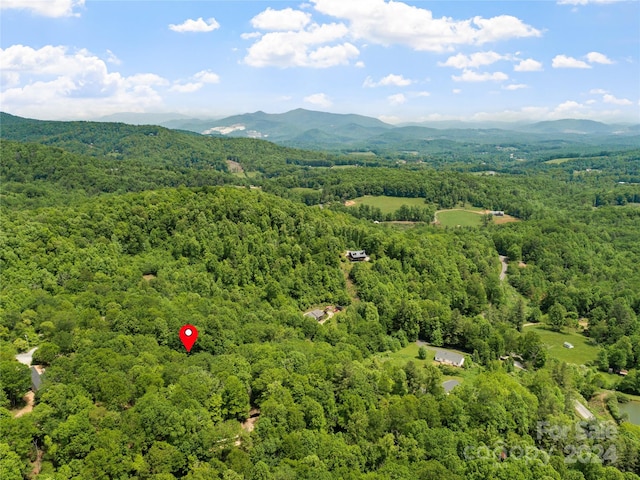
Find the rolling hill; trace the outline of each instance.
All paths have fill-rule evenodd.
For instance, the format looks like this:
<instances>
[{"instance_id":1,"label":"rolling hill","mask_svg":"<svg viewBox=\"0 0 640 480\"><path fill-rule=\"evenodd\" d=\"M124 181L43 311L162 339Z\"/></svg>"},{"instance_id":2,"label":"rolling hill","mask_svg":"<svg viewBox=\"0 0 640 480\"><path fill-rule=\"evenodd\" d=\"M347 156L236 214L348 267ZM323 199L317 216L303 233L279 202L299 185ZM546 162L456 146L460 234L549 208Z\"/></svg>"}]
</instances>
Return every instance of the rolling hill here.
<instances>
[{"instance_id":1,"label":"rolling hill","mask_svg":"<svg viewBox=\"0 0 640 480\"><path fill-rule=\"evenodd\" d=\"M351 114L338 114L298 109L279 114L269 114L261 111L228 117L218 120L178 119L163 123L166 127L187 130L208 135L258 138L267 139L279 144L307 149L342 151L367 149L372 146L387 151L403 151L409 149L407 143L422 153L431 153L431 149L423 141L444 140L480 144L520 143L539 144L555 148L575 145L640 146L640 138L637 125L610 125L589 120L570 119L540 122L531 124L496 122L483 123L459 122L429 122L418 124L391 125L374 118Z\"/></svg>"}]
</instances>

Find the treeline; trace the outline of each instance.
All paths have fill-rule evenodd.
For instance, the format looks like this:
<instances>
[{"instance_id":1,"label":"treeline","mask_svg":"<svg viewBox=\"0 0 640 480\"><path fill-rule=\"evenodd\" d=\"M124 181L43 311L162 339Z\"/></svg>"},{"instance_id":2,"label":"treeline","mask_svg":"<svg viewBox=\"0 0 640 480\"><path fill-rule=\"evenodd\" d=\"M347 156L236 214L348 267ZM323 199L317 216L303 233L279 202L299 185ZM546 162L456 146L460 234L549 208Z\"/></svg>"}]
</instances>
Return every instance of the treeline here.
<instances>
[{"instance_id":1,"label":"treeline","mask_svg":"<svg viewBox=\"0 0 640 480\"><path fill-rule=\"evenodd\" d=\"M332 210L348 213L358 218L368 219L379 222L384 221L399 221L422 222L427 223L433 221L435 213L435 208L425 205L424 207L418 206L402 205L395 211L383 214L380 208L364 204L360 204L354 207L346 207L341 203L334 203L330 205Z\"/></svg>"}]
</instances>

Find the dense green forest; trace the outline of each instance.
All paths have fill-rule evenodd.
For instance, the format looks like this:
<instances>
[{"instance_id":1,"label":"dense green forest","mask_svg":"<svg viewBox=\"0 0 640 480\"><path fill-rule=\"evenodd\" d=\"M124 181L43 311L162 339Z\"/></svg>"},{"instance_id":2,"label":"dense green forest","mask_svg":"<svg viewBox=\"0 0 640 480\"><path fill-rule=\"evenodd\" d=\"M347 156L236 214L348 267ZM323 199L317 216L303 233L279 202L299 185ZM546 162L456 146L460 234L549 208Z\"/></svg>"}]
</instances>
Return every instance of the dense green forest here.
<instances>
[{"instance_id":1,"label":"dense green forest","mask_svg":"<svg viewBox=\"0 0 640 480\"><path fill-rule=\"evenodd\" d=\"M522 171L482 176L426 164L384 163L347 168L313 168L312 161L348 164L342 156L282 148L260 140L211 138L160 128L84 122L37 122L3 115L1 149L0 296L0 479L294 479L640 479L640 426L629 423L617 404L640 395L640 188L633 183L640 166L638 150L610 151L591 174L576 174L568 163L589 169L587 160L519 165ZM434 210L466 204L505 211L521 221L501 225L488 220L480 227L444 228L430 223ZM536 332L523 327L531 323L545 325L550 333L581 332L598 356L585 364L561 362ZM365 194L423 198L426 205L398 213L409 224L379 223L374 210L346 208L342 202ZM22 411L31 383L29 368L15 361L15 355L37 346L32 362L46 369L31 412ZM441 347L463 353L464 368L435 364L425 351ZM189 354L179 342L178 330L187 323L197 326L200 336ZM575 401L594 407L599 398L606 406L592 420L579 422ZM321 323L303 313L331 306L333 315ZM345 251L366 249L368 262L348 262ZM507 276L502 279L498 255L508 256ZM462 383L447 393L442 383L453 378ZM239 163L246 174L230 171L228 161Z\"/></svg>"}]
</instances>

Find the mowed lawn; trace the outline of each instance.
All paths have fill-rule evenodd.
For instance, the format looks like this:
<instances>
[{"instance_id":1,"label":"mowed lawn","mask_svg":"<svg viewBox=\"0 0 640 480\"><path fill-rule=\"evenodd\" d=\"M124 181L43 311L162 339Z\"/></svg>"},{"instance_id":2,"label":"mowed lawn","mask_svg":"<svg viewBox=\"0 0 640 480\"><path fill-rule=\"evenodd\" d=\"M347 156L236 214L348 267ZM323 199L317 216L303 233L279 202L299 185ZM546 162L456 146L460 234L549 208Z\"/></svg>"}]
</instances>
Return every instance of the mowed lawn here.
<instances>
[{"instance_id":1,"label":"mowed lawn","mask_svg":"<svg viewBox=\"0 0 640 480\"><path fill-rule=\"evenodd\" d=\"M540 336L541 340L547 347L549 356L568 363L581 364L586 364L591 361L595 361L597 357L598 348L592 345L588 344L589 338L566 327L562 332L555 332L548 330L542 325L532 325L523 328L525 332L532 329ZM569 349L563 346L564 342L570 342L575 348Z\"/></svg>"},{"instance_id":2,"label":"mowed lawn","mask_svg":"<svg viewBox=\"0 0 640 480\"><path fill-rule=\"evenodd\" d=\"M348 206L352 206L362 204L368 205L379 208L383 214L392 213L398 210L402 205L413 206L419 206L423 207L426 206L425 202L423 198L412 198L385 196L364 196L351 200L355 203L348 202Z\"/></svg>"},{"instance_id":3,"label":"mowed lawn","mask_svg":"<svg viewBox=\"0 0 640 480\"><path fill-rule=\"evenodd\" d=\"M482 213L475 213L471 211L463 210L446 210L436 213L437 220L440 225L453 227L460 226L480 226L482 223Z\"/></svg>"}]
</instances>

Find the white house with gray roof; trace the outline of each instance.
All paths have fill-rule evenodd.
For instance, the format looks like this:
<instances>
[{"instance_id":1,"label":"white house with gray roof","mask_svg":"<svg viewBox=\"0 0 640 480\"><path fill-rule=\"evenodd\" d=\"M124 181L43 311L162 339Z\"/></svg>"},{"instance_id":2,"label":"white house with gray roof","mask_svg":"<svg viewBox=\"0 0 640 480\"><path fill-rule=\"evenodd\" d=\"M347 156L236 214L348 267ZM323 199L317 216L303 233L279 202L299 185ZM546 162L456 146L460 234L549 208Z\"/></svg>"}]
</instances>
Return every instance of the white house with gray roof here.
<instances>
[{"instance_id":1,"label":"white house with gray roof","mask_svg":"<svg viewBox=\"0 0 640 480\"><path fill-rule=\"evenodd\" d=\"M457 366L458 367L462 367L464 363L464 356L460 354L453 352L442 350L437 350L435 356L435 361L441 363L449 365Z\"/></svg>"}]
</instances>

